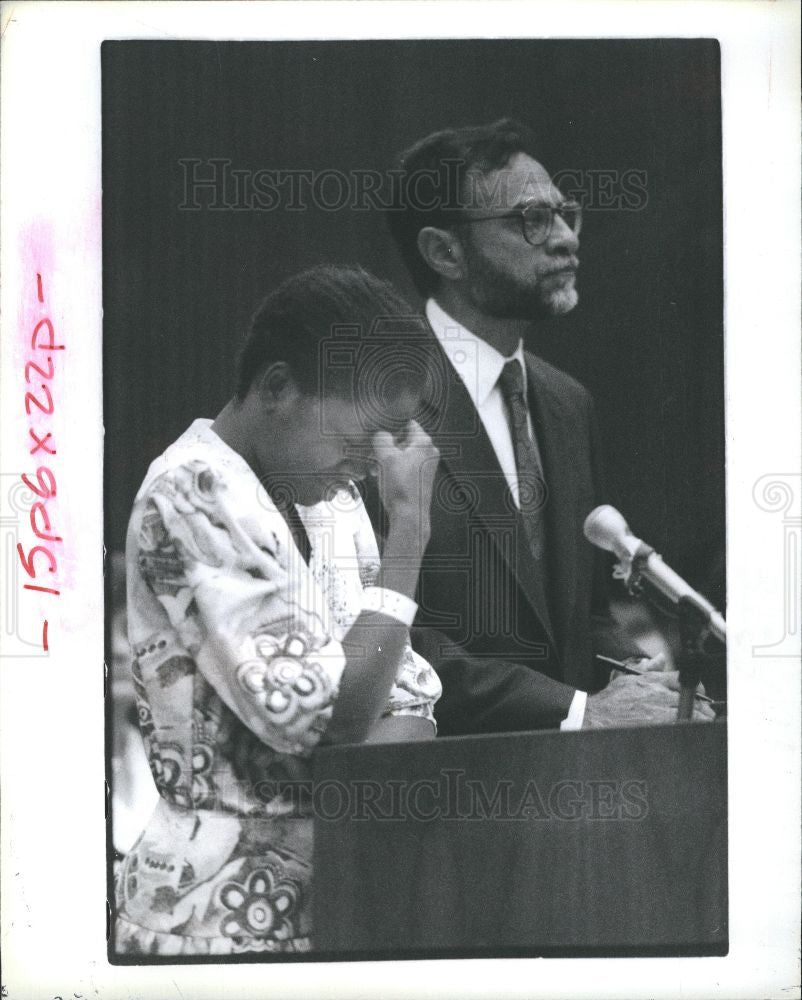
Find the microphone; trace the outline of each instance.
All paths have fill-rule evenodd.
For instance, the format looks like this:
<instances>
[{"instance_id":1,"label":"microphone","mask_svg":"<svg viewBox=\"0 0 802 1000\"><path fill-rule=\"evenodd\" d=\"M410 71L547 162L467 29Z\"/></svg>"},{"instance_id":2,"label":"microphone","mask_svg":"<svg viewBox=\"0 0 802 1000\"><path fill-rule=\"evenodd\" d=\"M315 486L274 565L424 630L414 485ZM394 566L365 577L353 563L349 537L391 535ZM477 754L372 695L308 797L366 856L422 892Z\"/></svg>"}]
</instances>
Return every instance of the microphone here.
<instances>
[{"instance_id":1,"label":"microphone","mask_svg":"<svg viewBox=\"0 0 802 1000\"><path fill-rule=\"evenodd\" d=\"M584 523L584 534L588 541L601 549L612 552L618 557L624 577L628 580L633 570L647 579L662 593L675 604L685 597L706 615L711 633L723 643L726 639L726 624L724 619L711 603L698 593L663 561L660 555L642 541L634 536L621 513L611 505L602 505L591 511Z\"/></svg>"}]
</instances>

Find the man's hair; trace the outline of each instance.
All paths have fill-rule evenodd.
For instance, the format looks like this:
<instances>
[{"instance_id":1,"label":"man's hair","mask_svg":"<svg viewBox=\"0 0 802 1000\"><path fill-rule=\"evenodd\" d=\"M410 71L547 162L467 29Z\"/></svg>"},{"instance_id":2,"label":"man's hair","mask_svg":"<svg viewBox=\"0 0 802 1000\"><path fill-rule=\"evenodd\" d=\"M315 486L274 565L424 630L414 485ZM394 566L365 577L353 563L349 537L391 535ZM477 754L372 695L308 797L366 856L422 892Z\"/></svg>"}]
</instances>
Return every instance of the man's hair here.
<instances>
[{"instance_id":1,"label":"man's hair","mask_svg":"<svg viewBox=\"0 0 802 1000\"><path fill-rule=\"evenodd\" d=\"M289 277L265 298L254 314L246 341L238 359L236 398L243 401L259 376L274 362L287 363L297 387L306 395L346 395L351 391L366 343L372 348L372 366L384 362L391 365L400 340L421 330L423 322L390 283L379 279L358 266L321 265ZM320 378L325 374L325 391Z\"/></svg>"},{"instance_id":2,"label":"man's hair","mask_svg":"<svg viewBox=\"0 0 802 1000\"><path fill-rule=\"evenodd\" d=\"M484 174L504 167L514 154L523 153L536 158L534 136L526 126L510 118L503 118L489 124L446 129L423 138L401 154L396 168L398 183L394 188L393 203L387 211L388 225L416 286L426 297L436 289L439 278L420 255L417 245L418 233L426 226L448 228L461 220L470 197L466 187L466 174L473 169Z\"/></svg>"}]
</instances>

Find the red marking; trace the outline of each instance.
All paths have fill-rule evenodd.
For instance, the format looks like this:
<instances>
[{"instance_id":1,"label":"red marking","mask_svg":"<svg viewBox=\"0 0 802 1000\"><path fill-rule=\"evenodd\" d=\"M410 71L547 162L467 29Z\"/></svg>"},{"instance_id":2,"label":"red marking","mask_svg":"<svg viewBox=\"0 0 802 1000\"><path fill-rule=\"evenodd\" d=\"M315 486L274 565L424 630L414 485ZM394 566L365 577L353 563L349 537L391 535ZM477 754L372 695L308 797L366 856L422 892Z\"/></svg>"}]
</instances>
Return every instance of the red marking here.
<instances>
[{"instance_id":1,"label":"red marking","mask_svg":"<svg viewBox=\"0 0 802 1000\"><path fill-rule=\"evenodd\" d=\"M47 440L52 436L51 432L47 432L45 438L39 438L32 428L29 428L29 434L36 443L36 446L30 450L31 456L40 450L45 450L47 454L56 455L56 449L48 447Z\"/></svg>"},{"instance_id":2,"label":"red marking","mask_svg":"<svg viewBox=\"0 0 802 1000\"><path fill-rule=\"evenodd\" d=\"M53 594L56 595L60 595L60 591L50 588L39 586L38 585L24 584L23 587L30 590Z\"/></svg>"},{"instance_id":3,"label":"red marking","mask_svg":"<svg viewBox=\"0 0 802 1000\"><path fill-rule=\"evenodd\" d=\"M33 492L38 496L45 499L56 496L57 490L55 477L51 470L45 466L39 466L36 472L39 488L37 489L26 474L22 474L21 478L24 484ZM49 478L49 484L46 488L43 480L45 476Z\"/></svg>"},{"instance_id":4,"label":"red marking","mask_svg":"<svg viewBox=\"0 0 802 1000\"><path fill-rule=\"evenodd\" d=\"M33 403L39 410L47 415L52 415L54 411L54 402L49 387L42 382L41 387L46 397L45 404L38 400L32 392L26 392L25 397L25 408L26 414L31 415L31 403Z\"/></svg>"},{"instance_id":5,"label":"red marking","mask_svg":"<svg viewBox=\"0 0 802 1000\"><path fill-rule=\"evenodd\" d=\"M46 371L32 361L28 361L25 366L25 379L26 383L30 384L30 374L29 369L33 369L42 377L46 379L52 379L54 374L54 369L52 356L48 355L47 359L48 365L48 371Z\"/></svg>"},{"instance_id":6,"label":"red marking","mask_svg":"<svg viewBox=\"0 0 802 1000\"><path fill-rule=\"evenodd\" d=\"M64 345L56 345L54 341L54 328L53 324L49 318L45 317L37 323L33 331L31 342L31 349L64 350ZM39 331L45 326L48 332L49 338L47 342L43 344L38 342Z\"/></svg>"},{"instance_id":7,"label":"red marking","mask_svg":"<svg viewBox=\"0 0 802 1000\"><path fill-rule=\"evenodd\" d=\"M33 564L35 555L40 552L43 552L49 563L49 573L56 573L57 562L55 557L51 551L45 546L35 546L26 557L21 543L18 543L16 548L21 562L27 574L31 578L36 578L37 574Z\"/></svg>"},{"instance_id":8,"label":"red marking","mask_svg":"<svg viewBox=\"0 0 802 1000\"><path fill-rule=\"evenodd\" d=\"M53 352L65 350L64 344L56 344L54 326L48 317L30 320L35 324L31 335L30 350L47 352L44 361L39 354L36 362L32 359L26 360L24 368L25 384L31 388L24 396L25 412L31 417L33 406L46 415L53 415L55 408L54 398L47 384L54 377ZM44 304L44 289L43 274L50 264L50 232L46 231L30 233L25 248L27 257L35 256L36 262L43 271L37 271L35 265L30 268L36 276L37 303ZM61 542L61 537L53 535L48 506L38 501L31 506L30 517L31 528L36 538L50 543ZM45 545L34 545L27 554L19 542L16 547L21 564L30 578L37 579L35 557L41 554L47 560L49 573L54 575L58 563L53 552ZM56 495L55 476L46 466L39 466L36 471L36 485L26 474L21 476L22 483L44 502ZM53 432L29 427L29 437L33 443L30 449L31 456L43 451L47 456L56 454ZM61 589L32 583L24 583L23 589L60 597ZM42 646L45 653L49 652L49 622L45 619L42 626ZM35 372L43 380L35 386L30 383Z\"/></svg>"}]
</instances>

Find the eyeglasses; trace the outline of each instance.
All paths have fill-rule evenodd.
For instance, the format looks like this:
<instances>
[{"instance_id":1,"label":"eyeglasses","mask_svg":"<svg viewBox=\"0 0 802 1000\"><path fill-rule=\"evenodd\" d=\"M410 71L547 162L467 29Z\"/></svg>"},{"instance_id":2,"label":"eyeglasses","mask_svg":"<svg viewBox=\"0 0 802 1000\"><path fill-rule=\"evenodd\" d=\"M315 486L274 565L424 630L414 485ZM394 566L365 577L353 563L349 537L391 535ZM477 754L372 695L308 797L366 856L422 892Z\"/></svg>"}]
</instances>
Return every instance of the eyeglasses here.
<instances>
[{"instance_id":1,"label":"eyeglasses","mask_svg":"<svg viewBox=\"0 0 802 1000\"><path fill-rule=\"evenodd\" d=\"M576 236L580 233L582 221L582 208L578 202L568 201L559 206L529 205L512 212L470 219L460 220L459 225L469 225L498 219L515 218L520 219L523 238L532 246L541 245L547 241L552 231L555 216L558 215Z\"/></svg>"}]
</instances>

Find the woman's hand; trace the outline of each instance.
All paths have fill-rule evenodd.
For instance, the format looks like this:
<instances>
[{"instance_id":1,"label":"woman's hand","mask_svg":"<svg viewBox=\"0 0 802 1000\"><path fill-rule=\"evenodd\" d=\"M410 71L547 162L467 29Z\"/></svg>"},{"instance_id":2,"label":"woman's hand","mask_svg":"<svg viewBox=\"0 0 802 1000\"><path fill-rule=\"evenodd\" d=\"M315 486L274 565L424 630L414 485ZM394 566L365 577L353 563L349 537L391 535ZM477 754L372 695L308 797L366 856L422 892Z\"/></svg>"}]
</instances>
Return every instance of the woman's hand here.
<instances>
[{"instance_id":1,"label":"woman's hand","mask_svg":"<svg viewBox=\"0 0 802 1000\"><path fill-rule=\"evenodd\" d=\"M391 530L401 521L419 528L428 540L429 520L433 483L439 457L439 452L426 432L416 421L410 419L405 433L399 441L386 431L378 431L373 436L374 458L378 466L378 477L379 491L383 505L389 516Z\"/></svg>"}]
</instances>

